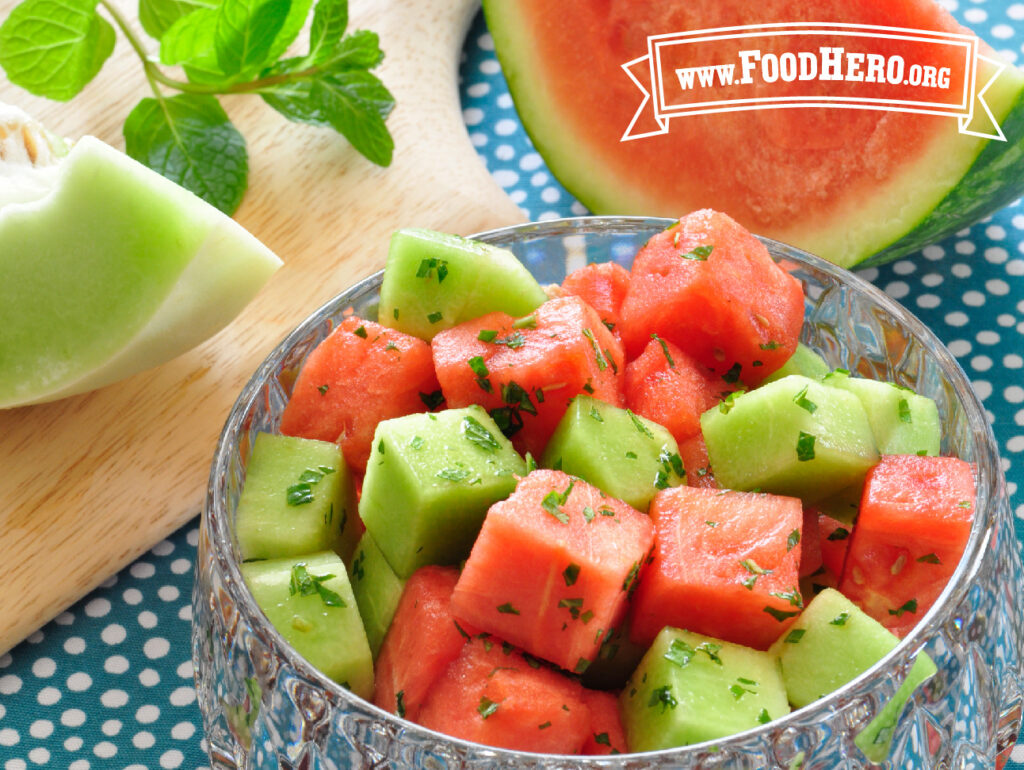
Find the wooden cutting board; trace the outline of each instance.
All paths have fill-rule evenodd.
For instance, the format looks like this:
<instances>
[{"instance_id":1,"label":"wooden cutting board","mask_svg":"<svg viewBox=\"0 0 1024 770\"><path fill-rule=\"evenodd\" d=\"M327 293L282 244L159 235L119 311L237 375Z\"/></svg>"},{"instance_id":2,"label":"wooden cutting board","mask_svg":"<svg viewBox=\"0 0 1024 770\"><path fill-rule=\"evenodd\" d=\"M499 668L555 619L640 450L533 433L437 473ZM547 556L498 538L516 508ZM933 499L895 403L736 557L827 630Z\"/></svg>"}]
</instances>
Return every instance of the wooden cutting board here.
<instances>
[{"instance_id":1,"label":"wooden cutting board","mask_svg":"<svg viewBox=\"0 0 1024 770\"><path fill-rule=\"evenodd\" d=\"M261 360L290 329L329 297L383 266L389 233L400 226L422 226L465 234L521 221L523 215L492 180L469 142L461 116L456 75L464 37L479 0L350 0L351 28L378 31L387 59L377 71L398 102L388 124L397 144L393 163L387 170L371 165L332 132L285 121L256 97L234 97L222 101L249 144L250 190L235 218L275 251L286 264L228 328L196 349L160 367L98 391L51 404L0 412L0 654L200 512L217 436L238 392ZM58 104L35 98L0 77L0 100L22 107L54 131L71 139L90 133L123 150L122 121L139 98L150 94L139 62L120 34L114 54L96 79L70 103ZM137 3L116 0L125 15L134 19ZM0 16L5 18L16 2L0 0Z\"/></svg>"}]
</instances>

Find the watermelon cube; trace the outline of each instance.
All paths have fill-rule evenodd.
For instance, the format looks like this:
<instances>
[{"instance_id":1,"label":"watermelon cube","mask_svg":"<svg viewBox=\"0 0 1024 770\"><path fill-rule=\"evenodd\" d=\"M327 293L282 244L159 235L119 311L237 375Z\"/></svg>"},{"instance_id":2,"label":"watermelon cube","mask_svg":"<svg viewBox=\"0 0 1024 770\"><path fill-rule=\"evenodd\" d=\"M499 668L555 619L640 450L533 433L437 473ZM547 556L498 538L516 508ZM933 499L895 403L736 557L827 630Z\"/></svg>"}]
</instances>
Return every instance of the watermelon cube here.
<instances>
[{"instance_id":1,"label":"watermelon cube","mask_svg":"<svg viewBox=\"0 0 1024 770\"><path fill-rule=\"evenodd\" d=\"M931 607L954 572L967 543L973 518L976 490L971 464L957 458L910 455L885 455L867 477L859 516L851 537L840 584L840 591L893 633L903 637Z\"/></svg>"},{"instance_id":2,"label":"watermelon cube","mask_svg":"<svg viewBox=\"0 0 1024 770\"><path fill-rule=\"evenodd\" d=\"M628 410L613 406L586 395L581 395L574 398L551 438L542 458L542 465L548 468L559 469L588 481L606 493L627 503L638 510L645 511L657 490L685 483L685 473L675 439L665 428Z\"/></svg>"},{"instance_id":3,"label":"watermelon cube","mask_svg":"<svg viewBox=\"0 0 1024 770\"><path fill-rule=\"evenodd\" d=\"M621 306L629 286L630 272L613 261L603 263L589 264L570 273L563 281L561 285L563 293L578 296L595 310L606 327L615 332L620 323Z\"/></svg>"},{"instance_id":4,"label":"watermelon cube","mask_svg":"<svg viewBox=\"0 0 1024 770\"><path fill-rule=\"evenodd\" d=\"M339 443L350 467L361 474L365 469L376 425L379 421L429 409L440 400L440 389L436 379L429 345L420 339L350 315L309 354L296 381L288 404L282 414L280 429L283 434Z\"/></svg>"},{"instance_id":5,"label":"watermelon cube","mask_svg":"<svg viewBox=\"0 0 1024 770\"><path fill-rule=\"evenodd\" d=\"M774 658L767 653L723 640L666 626L658 635L622 692L620 700L627 739L632 751L652 751L717 739L750 729L789 713L785 687Z\"/></svg>"},{"instance_id":6,"label":"watermelon cube","mask_svg":"<svg viewBox=\"0 0 1024 770\"><path fill-rule=\"evenodd\" d=\"M802 508L798 499L767 494L682 487L660 491L654 498L649 512L657 530L654 554L634 597L630 623L632 641L641 644L650 644L664 626L680 627L759 649L766 649L801 610L802 600L798 589Z\"/></svg>"},{"instance_id":7,"label":"watermelon cube","mask_svg":"<svg viewBox=\"0 0 1024 770\"><path fill-rule=\"evenodd\" d=\"M629 289L622 306L621 335L629 358L637 357L655 334L671 342L716 373L753 386L780 367L795 351L803 320L804 302L800 282L774 263L764 245L727 215L702 209L682 217L677 224L650 239L634 258Z\"/></svg>"},{"instance_id":8,"label":"watermelon cube","mask_svg":"<svg viewBox=\"0 0 1024 770\"><path fill-rule=\"evenodd\" d=\"M679 443L679 453L683 463L688 486L716 489L719 488L712 471L705 442L702 433L699 432L691 437Z\"/></svg>"},{"instance_id":9,"label":"watermelon cube","mask_svg":"<svg viewBox=\"0 0 1024 770\"><path fill-rule=\"evenodd\" d=\"M792 375L729 399L701 416L701 426L717 482L725 488L747 490L758 489L778 494L795 496L813 502L863 480L865 472L877 462L878 455L867 415L859 399L853 394L798 375Z\"/></svg>"},{"instance_id":10,"label":"watermelon cube","mask_svg":"<svg viewBox=\"0 0 1024 770\"><path fill-rule=\"evenodd\" d=\"M379 423L358 506L361 519L398 577L405 578L426 564L455 564L467 556L489 506L513 492L517 476L525 473L525 463L485 411L476 405L460 409L414 414Z\"/></svg>"},{"instance_id":11,"label":"watermelon cube","mask_svg":"<svg viewBox=\"0 0 1024 770\"><path fill-rule=\"evenodd\" d=\"M236 530L241 558L245 560L273 558L305 554L325 550L333 550L346 560L350 557L359 537L355 487L346 463L337 445L327 442L259 432L255 439L236 513Z\"/></svg>"},{"instance_id":12,"label":"watermelon cube","mask_svg":"<svg viewBox=\"0 0 1024 770\"><path fill-rule=\"evenodd\" d=\"M624 386L626 403L633 411L667 428L679 444L700 433L700 418L702 413L716 405L735 388L685 353L677 346L658 337L648 343L641 354L627 365Z\"/></svg>"},{"instance_id":13,"label":"watermelon cube","mask_svg":"<svg viewBox=\"0 0 1024 770\"><path fill-rule=\"evenodd\" d=\"M242 575L257 604L284 639L316 668L361 697L370 698L374 688L373 661L358 609L343 562L333 551L244 563L240 565Z\"/></svg>"},{"instance_id":14,"label":"watermelon cube","mask_svg":"<svg viewBox=\"0 0 1024 770\"><path fill-rule=\"evenodd\" d=\"M472 626L460 625L451 614L450 597L458 578L458 570L452 567L428 566L416 571L406 583L390 626L384 638L376 664L376 682L372 701L383 710L417 722L420 709L437 681L476 631Z\"/></svg>"},{"instance_id":15,"label":"watermelon cube","mask_svg":"<svg viewBox=\"0 0 1024 770\"><path fill-rule=\"evenodd\" d=\"M819 536L823 566L835 579L838 585L838 580L842 576L851 534L852 526L819 512L818 517Z\"/></svg>"},{"instance_id":16,"label":"watermelon cube","mask_svg":"<svg viewBox=\"0 0 1024 770\"><path fill-rule=\"evenodd\" d=\"M624 361L621 343L605 328L596 312L575 295L544 302L531 316L517 320L502 313L492 313L437 334L431 343L437 375L449 407L459 407L474 403L483 405L518 449L539 456L572 398L583 392L614 405L622 405L620 382Z\"/></svg>"},{"instance_id":17,"label":"watermelon cube","mask_svg":"<svg viewBox=\"0 0 1024 770\"><path fill-rule=\"evenodd\" d=\"M858 676L876 663L896 646L899 640L835 589L825 589L811 601L798 620L772 646L769 652L777 659L789 701L799 709L827 695ZM875 719L854 741L873 762L881 762L888 752L893 727L904 705L916 687L936 672L936 667L929 657L923 653L918 656L900 688Z\"/></svg>"},{"instance_id":18,"label":"watermelon cube","mask_svg":"<svg viewBox=\"0 0 1024 770\"><path fill-rule=\"evenodd\" d=\"M584 755L605 755L629 753L627 742L620 712L618 699L614 693L606 691L582 688L582 700L589 710L591 719L589 733L580 753Z\"/></svg>"},{"instance_id":19,"label":"watermelon cube","mask_svg":"<svg viewBox=\"0 0 1024 770\"><path fill-rule=\"evenodd\" d=\"M486 638L475 638L463 645L457 657L433 684L416 720L425 727L466 740L497 747L529 752L565 754L579 753L591 733L591 714L583 699L581 686L563 674L525 657L511 645Z\"/></svg>"},{"instance_id":20,"label":"watermelon cube","mask_svg":"<svg viewBox=\"0 0 1024 770\"><path fill-rule=\"evenodd\" d=\"M458 617L559 666L581 674L593 661L606 634L621 621L629 597L652 547L654 532L648 517L619 500L607 496L594 486L560 471L536 470L520 481L513 495L491 507L451 599L453 612Z\"/></svg>"}]
</instances>

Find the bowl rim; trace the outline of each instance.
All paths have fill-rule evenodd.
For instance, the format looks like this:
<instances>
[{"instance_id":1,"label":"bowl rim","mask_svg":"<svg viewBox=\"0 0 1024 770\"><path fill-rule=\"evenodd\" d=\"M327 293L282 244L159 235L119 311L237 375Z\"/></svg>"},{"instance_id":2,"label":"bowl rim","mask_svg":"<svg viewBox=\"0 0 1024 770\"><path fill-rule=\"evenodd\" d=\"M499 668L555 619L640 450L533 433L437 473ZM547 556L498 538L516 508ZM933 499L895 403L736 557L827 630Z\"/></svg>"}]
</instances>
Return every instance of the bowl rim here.
<instances>
[{"instance_id":1,"label":"bowl rim","mask_svg":"<svg viewBox=\"0 0 1024 770\"><path fill-rule=\"evenodd\" d=\"M785 729L812 709L833 709L835 702L846 698L891 665L894 659L906 658L904 674L935 631L944 623L946 610L962 603L985 556L1001 515L1000 500L1005 497L1005 477L1001 468L996 440L982 405L962 367L940 339L910 311L860 276L803 250L763 236L756 236L768 249L774 259L791 258L863 293L927 347L929 355L935 357L963 410L976 453L973 463L976 483L975 513L968 542L957 568L930 609L898 644L870 668L824 697L772 721L720 739L654 751L602 756L543 754L492 747L440 733L393 714L360 697L325 676L286 642L255 602L240 573L240 562L231 556L234 548L226 501L222 499L218 473L227 466L233 440L241 432L243 416L290 350L324 321L323 317L350 304L349 299L379 287L384 269L368 275L317 307L276 345L252 374L233 404L217 440L202 515L212 557L219 565L229 597L247 624L299 674L318 685L337 703L351 702L407 732L485 752L496 759L530 756L602 766L649 756L652 760L701 754L714 747L725 752L733 744ZM581 235L596 232L614 234L624 228L661 230L678 221L670 218L631 216L578 216L523 223L482 231L467 237L501 245L526 237Z\"/></svg>"}]
</instances>

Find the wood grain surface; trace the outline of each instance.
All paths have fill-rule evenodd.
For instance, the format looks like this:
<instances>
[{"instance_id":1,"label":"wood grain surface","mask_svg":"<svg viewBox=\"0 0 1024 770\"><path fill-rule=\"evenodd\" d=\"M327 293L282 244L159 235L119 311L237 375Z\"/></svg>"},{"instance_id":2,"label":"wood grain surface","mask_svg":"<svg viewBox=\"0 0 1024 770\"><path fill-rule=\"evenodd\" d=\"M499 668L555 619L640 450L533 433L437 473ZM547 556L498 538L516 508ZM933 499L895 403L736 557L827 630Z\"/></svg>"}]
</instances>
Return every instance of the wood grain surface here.
<instances>
[{"instance_id":1,"label":"wood grain surface","mask_svg":"<svg viewBox=\"0 0 1024 770\"><path fill-rule=\"evenodd\" d=\"M393 165L383 170L362 159L338 134L286 121L255 97L231 97L222 103L247 139L250 159L250 190L235 218L277 253L286 263L235 322L205 344L162 366L100 390L54 403L0 412L0 654L200 512L215 441L235 397L258 363L293 326L330 296L383 266L389 233L400 226L422 226L466 234L523 220L523 215L491 179L467 138L458 102L457 69L465 32L478 4L477 0L351 0L352 28L378 31L386 58L378 72L398 102L388 124L397 144ZM0 77L0 101L18 105L58 133L72 139L91 133L123 150L121 124L135 103L149 92L139 61L122 37L98 77L71 103L58 104L35 98ZM137 4L119 0L123 12L134 19ZM16 2L0 0L0 17L6 17Z\"/></svg>"}]
</instances>

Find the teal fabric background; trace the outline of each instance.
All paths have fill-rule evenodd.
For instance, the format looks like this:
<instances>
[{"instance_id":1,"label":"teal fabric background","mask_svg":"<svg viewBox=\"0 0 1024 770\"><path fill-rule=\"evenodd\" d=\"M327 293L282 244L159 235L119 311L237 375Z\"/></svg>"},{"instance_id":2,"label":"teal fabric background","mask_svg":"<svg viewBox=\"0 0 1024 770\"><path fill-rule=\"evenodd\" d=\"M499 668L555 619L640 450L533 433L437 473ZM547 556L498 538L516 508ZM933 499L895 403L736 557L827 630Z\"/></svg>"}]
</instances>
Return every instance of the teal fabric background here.
<instances>
[{"instance_id":1,"label":"teal fabric background","mask_svg":"<svg viewBox=\"0 0 1024 770\"><path fill-rule=\"evenodd\" d=\"M0 658L0 770L52 767L85 770L92 768L206 768L190 658L190 604L198 524L195 520ZM1017 490L1024 481L1024 208L1017 202L989 219L893 264L860 273L914 312L944 340L968 374L987 409L1003 456L1019 540L1024 536L1024 502ZM531 218L542 219L587 213L550 174L520 125L481 16L468 35L461 72L464 116L470 138L494 176ZM1024 3L1001 0L944 0L943 5L1013 62L1024 62ZM1009 768L1024 768L1024 744L1015 749ZM396 228L417 223L395 222Z\"/></svg>"}]
</instances>

